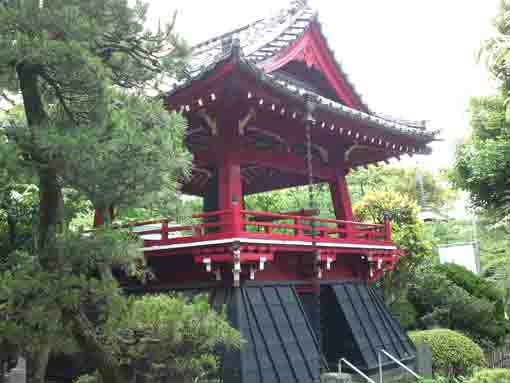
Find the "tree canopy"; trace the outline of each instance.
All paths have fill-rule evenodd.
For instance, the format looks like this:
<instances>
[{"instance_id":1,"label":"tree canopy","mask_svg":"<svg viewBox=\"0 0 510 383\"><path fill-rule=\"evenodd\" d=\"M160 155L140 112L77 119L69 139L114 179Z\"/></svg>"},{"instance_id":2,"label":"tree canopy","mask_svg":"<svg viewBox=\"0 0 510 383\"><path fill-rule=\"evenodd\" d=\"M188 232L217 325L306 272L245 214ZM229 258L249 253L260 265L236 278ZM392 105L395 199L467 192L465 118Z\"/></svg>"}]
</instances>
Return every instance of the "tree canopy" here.
<instances>
[{"instance_id":1,"label":"tree canopy","mask_svg":"<svg viewBox=\"0 0 510 383\"><path fill-rule=\"evenodd\" d=\"M503 95L472 99L470 107L472 135L468 142L462 144L457 148L456 159L452 180L457 187L469 191L473 204L477 207L494 211L499 210L498 214L501 218L506 214L509 200L508 190L510 186L509 182L510 156L510 124L506 116L506 103Z\"/></svg>"},{"instance_id":2,"label":"tree canopy","mask_svg":"<svg viewBox=\"0 0 510 383\"><path fill-rule=\"evenodd\" d=\"M171 379L185 382L209 380L218 365L211 352L218 347L239 346L239 334L228 327L224 317L212 311L204 298L190 302L181 297L147 297L132 301L123 294L116 277L148 278L138 240L128 232L110 228L112 207L145 207L163 195L169 200L176 200L180 178L186 176L190 159L183 142L185 124L181 116L167 112L160 97L161 85L169 78L178 78L187 49L174 31L172 22L153 31L145 29L147 4L140 1L116 0L24 1L0 2L0 95L7 104L14 103L1 117L0 147L0 199L0 234L3 262L0 271L0 343L13 345L27 360L28 382L44 383L48 359L54 353L81 351L87 356L89 368L96 369L100 382L132 382L139 374L149 374L148 381ZM99 213L98 227L87 233L70 223L76 217L93 209Z\"/></svg>"}]
</instances>

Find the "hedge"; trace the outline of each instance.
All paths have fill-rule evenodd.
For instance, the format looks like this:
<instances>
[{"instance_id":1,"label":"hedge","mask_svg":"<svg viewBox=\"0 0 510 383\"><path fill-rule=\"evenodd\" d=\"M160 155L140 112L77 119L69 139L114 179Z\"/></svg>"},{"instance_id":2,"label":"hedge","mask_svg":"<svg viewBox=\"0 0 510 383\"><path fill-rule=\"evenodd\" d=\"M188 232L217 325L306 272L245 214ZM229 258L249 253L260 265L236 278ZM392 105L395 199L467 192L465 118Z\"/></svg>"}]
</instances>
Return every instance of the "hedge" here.
<instances>
[{"instance_id":1,"label":"hedge","mask_svg":"<svg viewBox=\"0 0 510 383\"><path fill-rule=\"evenodd\" d=\"M465 383L510 383L510 369L487 369L485 370L481 370L476 373L469 379Z\"/></svg>"},{"instance_id":2,"label":"hedge","mask_svg":"<svg viewBox=\"0 0 510 383\"><path fill-rule=\"evenodd\" d=\"M458 332L446 329L434 329L432 330L418 331L410 332L409 335L413 342L417 345L425 343L431 348L432 354L432 365L435 374L448 377L461 376L469 376L474 369L487 366L482 349L474 342L469 338Z\"/></svg>"}]
</instances>

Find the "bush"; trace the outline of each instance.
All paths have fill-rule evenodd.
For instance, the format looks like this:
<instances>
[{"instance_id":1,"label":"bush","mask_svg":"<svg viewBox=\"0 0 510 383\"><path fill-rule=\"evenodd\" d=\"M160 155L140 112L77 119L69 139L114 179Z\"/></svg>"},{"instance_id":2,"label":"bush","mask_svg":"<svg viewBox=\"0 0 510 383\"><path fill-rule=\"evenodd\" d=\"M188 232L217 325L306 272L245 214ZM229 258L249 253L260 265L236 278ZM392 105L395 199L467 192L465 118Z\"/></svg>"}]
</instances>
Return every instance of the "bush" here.
<instances>
[{"instance_id":1,"label":"bush","mask_svg":"<svg viewBox=\"0 0 510 383\"><path fill-rule=\"evenodd\" d=\"M501 312L501 297L497 300L490 300L495 297L493 286L464 268L453 265L443 265L432 267L422 267L415 274L414 279L409 286L407 299L415 306L417 314L417 328L424 329L440 327L452 329L464 333L481 345L498 345L505 339L510 332L510 325Z\"/></svg>"},{"instance_id":2,"label":"bush","mask_svg":"<svg viewBox=\"0 0 510 383\"><path fill-rule=\"evenodd\" d=\"M390 309L393 314L397 317L400 323L405 329L409 330L416 329L417 320L417 313L414 305L407 300L406 297L400 297L398 300L390 305Z\"/></svg>"},{"instance_id":3,"label":"bush","mask_svg":"<svg viewBox=\"0 0 510 383\"><path fill-rule=\"evenodd\" d=\"M496 286L485 279L473 273L462 266L454 264L449 263L445 264L437 265L433 268L438 272L445 274L449 279L459 286L465 289L469 293L477 298L486 299L496 304L497 312L498 316L503 316L504 314L503 299L502 292L498 290Z\"/></svg>"},{"instance_id":4,"label":"bush","mask_svg":"<svg viewBox=\"0 0 510 383\"><path fill-rule=\"evenodd\" d=\"M487 369L485 370L481 370L476 373L469 379L464 383L506 383L510 382L510 369Z\"/></svg>"},{"instance_id":5,"label":"bush","mask_svg":"<svg viewBox=\"0 0 510 383\"><path fill-rule=\"evenodd\" d=\"M416 345L425 343L431 348L432 354L432 363L435 374L449 377L469 375L474 369L487 366L483 352L479 346L469 338L462 334L448 329L432 329L434 330L417 331L408 333L410 337Z\"/></svg>"}]
</instances>

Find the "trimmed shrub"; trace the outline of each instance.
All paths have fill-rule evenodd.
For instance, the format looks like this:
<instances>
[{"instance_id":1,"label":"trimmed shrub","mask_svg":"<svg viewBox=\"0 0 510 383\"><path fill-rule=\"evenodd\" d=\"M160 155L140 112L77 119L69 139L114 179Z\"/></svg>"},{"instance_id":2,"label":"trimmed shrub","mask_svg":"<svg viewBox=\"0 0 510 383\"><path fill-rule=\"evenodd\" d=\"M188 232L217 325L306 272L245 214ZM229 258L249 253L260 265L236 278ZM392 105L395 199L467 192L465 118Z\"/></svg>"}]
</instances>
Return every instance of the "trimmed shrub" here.
<instances>
[{"instance_id":1,"label":"trimmed shrub","mask_svg":"<svg viewBox=\"0 0 510 383\"><path fill-rule=\"evenodd\" d=\"M435 374L448 377L461 376L468 376L474 369L487 366L482 349L472 340L461 333L446 329L434 329L430 330L410 332L409 335L413 342L417 345L425 343L431 348L433 369Z\"/></svg>"},{"instance_id":2,"label":"trimmed shrub","mask_svg":"<svg viewBox=\"0 0 510 383\"><path fill-rule=\"evenodd\" d=\"M510 382L510 369L484 369L486 370L481 370L476 373L469 379L464 383L506 383Z\"/></svg>"}]
</instances>

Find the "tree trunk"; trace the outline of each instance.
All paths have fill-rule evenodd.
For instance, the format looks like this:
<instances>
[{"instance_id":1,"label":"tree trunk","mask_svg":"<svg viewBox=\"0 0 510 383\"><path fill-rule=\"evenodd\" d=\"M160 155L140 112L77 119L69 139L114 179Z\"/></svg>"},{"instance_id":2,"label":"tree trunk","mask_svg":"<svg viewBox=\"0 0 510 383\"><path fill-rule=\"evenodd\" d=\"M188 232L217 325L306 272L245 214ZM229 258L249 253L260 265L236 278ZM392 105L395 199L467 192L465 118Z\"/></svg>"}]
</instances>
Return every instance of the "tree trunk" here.
<instances>
[{"instance_id":1,"label":"tree trunk","mask_svg":"<svg viewBox=\"0 0 510 383\"><path fill-rule=\"evenodd\" d=\"M79 308L79 311L68 315L69 321L72 327L74 335L81 349L90 357L93 364L96 368L103 383L128 383L132 380L128 377L128 373L121 367L119 363L113 356L111 350L101 342L96 333L94 325L89 319L84 311ZM111 224L112 216L111 208L96 208L95 226L99 227ZM109 265L101 263L97 265L102 279L105 280L112 280L113 276Z\"/></svg>"},{"instance_id":2,"label":"tree trunk","mask_svg":"<svg viewBox=\"0 0 510 383\"><path fill-rule=\"evenodd\" d=\"M46 373L48 363L51 350L50 343L42 346L37 350L36 350L27 357L27 383L45 383Z\"/></svg>"},{"instance_id":3,"label":"tree trunk","mask_svg":"<svg viewBox=\"0 0 510 383\"><path fill-rule=\"evenodd\" d=\"M41 261L45 263L49 268L53 263L51 259L58 255L54 252L55 248L54 246L57 238L57 234L62 233L63 229L63 203L60 185L59 186L56 169L48 167L39 169L39 195L40 199L39 214L39 221L38 240L37 247Z\"/></svg>"},{"instance_id":4,"label":"tree trunk","mask_svg":"<svg viewBox=\"0 0 510 383\"><path fill-rule=\"evenodd\" d=\"M20 87L22 93L25 112L30 131L30 156L36 163L38 167L40 200L39 205L39 219L38 236L36 246L43 256L49 256L47 248L51 248L55 241L56 235L62 228L61 224L63 216L61 211L62 203L62 198L60 188L58 181L58 172L52 165L52 159L47 157L40 145L39 139L41 131L47 129L48 118L44 108L39 86L37 67L32 65L22 63L17 66L17 71Z\"/></svg>"},{"instance_id":5,"label":"tree trunk","mask_svg":"<svg viewBox=\"0 0 510 383\"><path fill-rule=\"evenodd\" d=\"M56 171L50 167L49 161L40 150L39 141L40 130L47 128L47 119L38 82L37 68L21 62L16 68L26 116L31 135L30 140L31 152L27 153L38 165L40 198L39 207L39 220L36 241L34 245L42 265L47 267L51 264L50 260L53 254L52 248L55 243L58 230L59 215L61 203L61 194ZM49 342L31 355L27 362L27 383L44 383L51 347Z\"/></svg>"},{"instance_id":6,"label":"tree trunk","mask_svg":"<svg viewBox=\"0 0 510 383\"><path fill-rule=\"evenodd\" d=\"M84 351L98 371L103 383L129 383L132 379L129 378L127 372L123 370L118 361L113 356L113 352L101 342L97 335L93 324L82 310L77 311L79 312L68 313L67 318L72 327L75 338L82 351Z\"/></svg>"},{"instance_id":7,"label":"tree trunk","mask_svg":"<svg viewBox=\"0 0 510 383\"><path fill-rule=\"evenodd\" d=\"M41 263L44 268L50 269L58 263L58 256L56 249L57 234L63 230L63 207L61 190L58 180L58 170L52 166L51 158L46 158L44 153L39 144L40 131L47 128L47 119L38 83L37 67L19 64L17 70L26 115L31 134L31 153L28 153L38 165L40 201L39 205L39 222L35 247ZM80 308L75 311L63 312L63 318L72 328L74 337L83 351L88 355L101 376L104 383L129 383L130 381L118 362L109 348L102 344L96 333L93 323L89 320L84 312ZM51 348L49 345L34 355L27 367L29 378L28 383L44 383L46 369ZM111 222L111 214L106 208L102 215L107 223ZM104 273L106 278L108 273Z\"/></svg>"}]
</instances>

